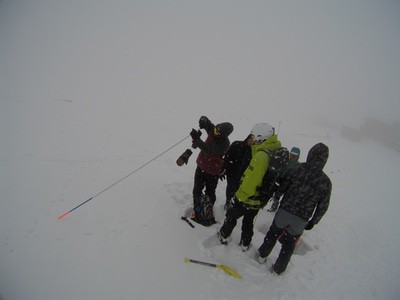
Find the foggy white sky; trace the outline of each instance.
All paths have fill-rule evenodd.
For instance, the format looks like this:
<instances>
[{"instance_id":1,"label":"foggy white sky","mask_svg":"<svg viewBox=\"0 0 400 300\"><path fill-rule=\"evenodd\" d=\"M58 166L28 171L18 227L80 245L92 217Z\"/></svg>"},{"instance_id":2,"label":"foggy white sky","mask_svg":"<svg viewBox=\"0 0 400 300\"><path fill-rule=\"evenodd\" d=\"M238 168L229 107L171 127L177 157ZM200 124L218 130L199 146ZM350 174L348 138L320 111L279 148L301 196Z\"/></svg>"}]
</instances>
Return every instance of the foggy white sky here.
<instances>
[{"instance_id":1,"label":"foggy white sky","mask_svg":"<svg viewBox=\"0 0 400 300\"><path fill-rule=\"evenodd\" d=\"M257 0L0 0L0 199L2 206L0 213L0 298L51 299L60 294L69 299L121 299L125 297L164 299L171 292L183 298L192 295L200 297L242 299L251 294L260 299L270 292L272 298L293 299L293 291L300 292L298 298L388 299L398 292L398 260L399 238L381 235L398 226L399 160L395 150L373 143L354 143L311 123L315 120L358 127L366 115L400 122L400 1L374 0ZM312 145L321 141L329 145L331 154L325 169L334 183L331 209L307 240L317 251L300 259L283 280L265 276L266 268L257 269L233 242L231 250L207 245L209 231L193 231L176 218L190 205L195 161L195 154L187 167L177 168L175 158L191 145L188 139L156 161L81 210L66 223L56 221L57 216L97 193L188 135L203 113L216 122L229 121L236 126L230 141L246 137L256 121L266 121L281 129L278 137L286 147L300 146L302 162ZM185 252L217 262L227 257L248 281L230 283L221 273L209 276L208 271L182 264ZM254 246L260 245L273 215L260 216ZM178 276L165 276L164 270L171 270ZM385 194L385 205L375 201ZM157 282L157 289L147 287L149 282ZM152 255L161 244L163 248L159 255ZM219 196L223 202L223 184ZM219 220L223 220L222 206Z\"/></svg>"},{"instance_id":2,"label":"foggy white sky","mask_svg":"<svg viewBox=\"0 0 400 300\"><path fill-rule=\"evenodd\" d=\"M45 99L66 99L77 102L81 99L92 101L94 107L106 101L132 101L146 109L154 109L173 99L187 106L191 118L210 111L225 113L232 110L251 110L270 114L279 119L297 114L309 120L315 114L357 126L364 115L400 121L400 1L345 0L341 1L89 1L20 1L2 0L0 6L0 104L6 108L9 101L37 101Z\"/></svg>"}]
</instances>

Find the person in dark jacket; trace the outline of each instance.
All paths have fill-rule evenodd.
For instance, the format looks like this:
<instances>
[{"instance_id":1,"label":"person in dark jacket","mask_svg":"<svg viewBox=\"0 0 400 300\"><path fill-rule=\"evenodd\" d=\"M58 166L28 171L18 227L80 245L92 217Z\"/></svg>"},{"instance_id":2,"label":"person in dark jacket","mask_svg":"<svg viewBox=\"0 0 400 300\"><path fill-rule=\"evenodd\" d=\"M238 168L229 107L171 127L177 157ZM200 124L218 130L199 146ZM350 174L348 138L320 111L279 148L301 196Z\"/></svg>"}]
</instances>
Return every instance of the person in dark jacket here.
<instances>
[{"instance_id":1,"label":"person in dark jacket","mask_svg":"<svg viewBox=\"0 0 400 300\"><path fill-rule=\"evenodd\" d=\"M230 142L228 136L233 132L233 124L226 122L215 125L205 116L202 116L199 120L199 128L204 129L207 133L207 137L205 141L201 140L201 131L193 129L190 134L192 138L192 148L198 148L201 150L196 160L197 166L194 179L193 196L193 202L195 214L194 219L200 223L199 207L204 188L205 190L205 195L207 195L212 206L216 201L216 195L215 193L220 173L221 173L224 161L223 156L230 146Z\"/></svg>"},{"instance_id":2,"label":"person in dark jacket","mask_svg":"<svg viewBox=\"0 0 400 300\"><path fill-rule=\"evenodd\" d=\"M279 176L283 178L286 174L299 165L300 149L297 147L292 147L289 153L289 159L287 165L284 167ZM271 206L268 210L268 212L276 212L277 208L278 208L280 199L283 195L278 192L275 192L275 193L271 199Z\"/></svg>"},{"instance_id":3,"label":"person in dark jacket","mask_svg":"<svg viewBox=\"0 0 400 300\"><path fill-rule=\"evenodd\" d=\"M253 138L251 134L249 134L244 141L237 141L233 142L224 156L224 160L223 169L220 175L221 181L225 176L227 181L226 190L226 202L223 209L228 210L232 205L232 199L238 187L240 182L241 176L246 168L250 162L251 158L251 145L253 142Z\"/></svg>"},{"instance_id":4,"label":"person in dark jacket","mask_svg":"<svg viewBox=\"0 0 400 300\"><path fill-rule=\"evenodd\" d=\"M266 235L263 243L258 250L259 253L258 262L263 263L271 252L279 236L286 230L286 234L283 235L282 246L280 253L273 267L273 273L280 274L285 271L293 253L296 239L300 237L304 230L311 230L314 225L318 224L328 209L331 195L332 185L329 177L322 171L328 159L329 153L328 147L322 143L318 143L311 148L308 154L306 162L301 164L296 168L291 171L282 179L278 190L283 194L280 206L276 214L272 224Z\"/></svg>"}]
</instances>

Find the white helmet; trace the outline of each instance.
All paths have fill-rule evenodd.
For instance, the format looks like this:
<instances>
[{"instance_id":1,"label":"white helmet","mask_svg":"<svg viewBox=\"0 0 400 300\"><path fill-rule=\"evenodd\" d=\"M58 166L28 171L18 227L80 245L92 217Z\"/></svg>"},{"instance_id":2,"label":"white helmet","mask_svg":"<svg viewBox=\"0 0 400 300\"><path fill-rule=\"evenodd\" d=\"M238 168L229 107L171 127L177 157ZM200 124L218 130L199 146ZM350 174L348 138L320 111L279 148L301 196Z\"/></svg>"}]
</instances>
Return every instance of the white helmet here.
<instances>
[{"instance_id":1,"label":"white helmet","mask_svg":"<svg viewBox=\"0 0 400 300\"><path fill-rule=\"evenodd\" d=\"M251 131L251 133L254 137L256 142L257 141L260 142L265 140L274 135L275 131L275 130L270 124L266 123L259 123L255 125L254 125Z\"/></svg>"}]
</instances>

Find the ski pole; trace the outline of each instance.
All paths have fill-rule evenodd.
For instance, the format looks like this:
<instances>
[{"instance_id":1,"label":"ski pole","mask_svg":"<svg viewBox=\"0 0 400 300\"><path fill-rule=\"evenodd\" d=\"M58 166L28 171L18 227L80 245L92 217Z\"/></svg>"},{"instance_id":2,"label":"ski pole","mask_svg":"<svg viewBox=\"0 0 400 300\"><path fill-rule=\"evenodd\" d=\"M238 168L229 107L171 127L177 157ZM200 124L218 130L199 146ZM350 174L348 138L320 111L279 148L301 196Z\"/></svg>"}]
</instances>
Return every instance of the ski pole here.
<instances>
[{"instance_id":1,"label":"ski pole","mask_svg":"<svg viewBox=\"0 0 400 300\"><path fill-rule=\"evenodd\" d=\"M123 177L106 188L90 198L78 205L66 212L62 214L56 219L61 220L64 218L72 212L82 206L113 187L127 178L133 174L137 172L143 168L163 155L181 143L189 137L191 135L189 135L179 141L153 158L136 169L130 173Z\"/></svg>"}]
</instances>

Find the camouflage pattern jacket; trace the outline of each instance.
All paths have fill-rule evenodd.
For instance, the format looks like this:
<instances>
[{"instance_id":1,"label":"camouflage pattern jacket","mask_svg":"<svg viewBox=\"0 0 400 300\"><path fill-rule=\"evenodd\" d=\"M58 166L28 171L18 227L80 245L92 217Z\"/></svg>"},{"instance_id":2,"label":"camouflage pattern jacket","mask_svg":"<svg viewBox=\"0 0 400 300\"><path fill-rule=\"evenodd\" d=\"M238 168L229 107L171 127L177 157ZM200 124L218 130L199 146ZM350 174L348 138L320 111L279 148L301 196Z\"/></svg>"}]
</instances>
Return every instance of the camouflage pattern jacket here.
<instances>
[{"instance_id":1,"label":"camouflage pattern jacket","mask_svg":"<svg viewBox=\"0 0 400 300\"><path fill-rule=\"evenodd\" d=\"M328 176L322 171L327 161L329 154L329 150L326 145L319 143L312 147L308 154L306 162L301 164L289 172L281 181L278 189L279 193L283 193L283 197L281 203L280 208L289 212L306 220L310 220L313 224L317 224L321 219L328 209L332 188L332 184Z\"/></svg>"}]
</instances>

